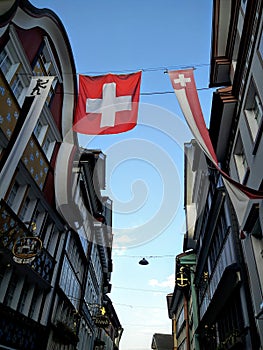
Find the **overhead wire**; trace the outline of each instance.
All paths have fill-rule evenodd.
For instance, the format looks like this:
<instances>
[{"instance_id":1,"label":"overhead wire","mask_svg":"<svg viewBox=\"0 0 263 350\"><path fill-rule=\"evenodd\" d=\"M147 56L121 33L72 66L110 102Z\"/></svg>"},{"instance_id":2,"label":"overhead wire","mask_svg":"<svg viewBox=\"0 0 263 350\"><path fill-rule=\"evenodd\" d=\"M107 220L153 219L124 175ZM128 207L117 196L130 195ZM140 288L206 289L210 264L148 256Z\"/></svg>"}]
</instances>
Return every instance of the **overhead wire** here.
<instances>
[{"instance_id":1,"label":"overhead wire","mask_svg":"<svg viewBox=\"0 0 263 350\"><path fill-rule=\"evenodd\" d=\"M120 289L128 290L137 291L150 292L154 293L152 292L157 293L163 293L168 294L168 292L163 290L157 290L149 289L137 288L133 288L118 286L113 286L113 288Z\"/></svg>"},{"instance_id":2,"label":"overhead wire","mask_svg":"<svg viewBox=\"0 0 263 350\"><path fill-rule=\"evenodd\" d=\"M117 255L119 254L114 254L114 258L119 257L137 258L142 258L142 257L151 259L152 258L174 258L177 257L173 254L159 255L130 255L121 254Z\"/></svg>"},{"instance_id":3,"label":"overhead wire","mask_svg":"<svg viewBox=\"0 0 263 350\"><path fill-rule=\"evenodd\" d=\"M160 91L144 92L140 92L140 95L148 96L155 95L159 95L174 94L174 91L170 90L172 91ZM55 92L55 94L60 95L76 95L75 93L67 92ZM211 90L215 88L205 87L195 89L198 91L207 90Z\"/></svg>"},{"instance_id":4,"label":"overhead wire","mask_svg":"<svg viewBox=\"0 0 263 350\"><path fill-rule=\"evenodd\" d=\"M153 92L141 92L140 95L155 95L170 94L174 94L174 91L162 91L164 92L160 91L159 92L157 91ZM201 87L203 88L199 88L195 89L198 91L205 90L211 90L211 88L207 87Z\"/></svg>"},{"instance_id":5,"label":"overhead wire","mask_svg":"<svg viewBox=\"0 0 263 350\"><path fill-rule=\"evenodd\" d=\"M132 70L128 69L119 70L115 70L113 74L120 74L131 73L136 71L149 72L154 72L163 71L164 74L166 74L171 70L179 70L183 69L192 68L195 70L199 68L211 66L210 65L209 63L199 63L201 64L183 65L167 66L151 67ZM140 95L144 96L161 95L174 94L173 90L169 91L158 91L140 92ZM98 75L102 75L109 74L109 71L86 71L88 72L76 73L77 77L79 75L90 75L88 74L94 75L94 74ZM70 92L55 92L56 94L71 95L75 95L74 93ZM196 89L198 90L196 91L210 90L213 88L207 87L201 87ZM17 73L17 75L30 75L31 77L31 74L25 73ZM63 72L64 75L72 75L72 73L69 73Z\"/></svg>"},{"instance_id":6,"label":"overhead wire","mask_svg":"<svg viewBox=\"0 0 263 350\"><path fill-rule=\"evenodd\" d=\"M113 302L114 305L122 306L132 308L141 308L145 309L143 308L147 309L145 308L156 309L160 309L164 310L168 309L164 307L153 306L137 305L133 305L129 304L119 303Z\"/></svg>"},{"instance_id":7,"label":"overhead wire","mask_svg":"<svg viewBox=\"0 0 263 350\"><path fill-rule=\"evenodd\" d=\"M183 64L177 65L153 67L151 67L132 69L114 70L114 73L110 70L111 73L121 74L138 71L147 72L153 72L162 71L167 74L169 70L173 70L177 69L177 70L190 68L190 67L194 69L211 66L210 65L210 63L196 63L198 64L194 64L182 65ZM77 73L80 74L86 75L91 74L107 74L110 72L108 71L85 71L87 72Z\"/></svg>"}]
</instances>

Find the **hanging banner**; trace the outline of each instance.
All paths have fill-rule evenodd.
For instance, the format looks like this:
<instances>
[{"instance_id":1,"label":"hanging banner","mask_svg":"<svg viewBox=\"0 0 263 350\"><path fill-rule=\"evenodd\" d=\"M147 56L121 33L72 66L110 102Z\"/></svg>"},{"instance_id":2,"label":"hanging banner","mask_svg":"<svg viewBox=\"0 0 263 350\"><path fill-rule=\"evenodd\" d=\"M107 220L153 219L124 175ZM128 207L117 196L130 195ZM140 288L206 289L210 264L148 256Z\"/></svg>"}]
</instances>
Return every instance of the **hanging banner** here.
<instances>
[{"instance_id":1,"label":"hanging banner","mask_svg":"<svg viewBox=\"0 0 263 350\"><path fill-rule=\"evenodd\" d=\"M200 147L212 162L223 177L223 180L230 198L235 209L239 225L242 224L248 204L251 200L263 200L263 193L254 189L245 186L235 181L219 168L218 161L210 137L209 132L206 126L198 96L194 78L193 69L185 69L187 70L169 71L169 76L176 96L188 125Z\"/></svg>"},{"instance_id":2,"label":"hanging banner","mask_svg":"<svg viewBox=\"0 0 263 350\"><path fill-rule=\"evenodd\" d=\"M138 108L140 92L141 72L120 75L110 74L95 77L79 75L79 90L78 101L74 121L73 130L83 134L99 135L104 134L113 134L125 132L135 127L137 123L138 113Z\"/></svg>"}]
</instances>

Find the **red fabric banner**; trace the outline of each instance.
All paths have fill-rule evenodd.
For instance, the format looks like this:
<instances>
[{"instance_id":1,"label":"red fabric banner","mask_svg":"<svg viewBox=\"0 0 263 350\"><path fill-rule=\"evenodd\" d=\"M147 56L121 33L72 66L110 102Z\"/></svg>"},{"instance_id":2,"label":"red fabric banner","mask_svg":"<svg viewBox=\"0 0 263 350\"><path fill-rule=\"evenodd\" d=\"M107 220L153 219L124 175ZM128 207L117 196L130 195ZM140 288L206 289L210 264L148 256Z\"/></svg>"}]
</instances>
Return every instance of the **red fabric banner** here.
<instances>
[{"instance_id":1,"label":"red fabric banner","mask_svg":"<svg viewBox=\"0 0 263 350\"><path fill-rule=\"evenodd\" d=\"M73 130L80 133L96 135L107 134L115 134L125 132L135 127L137 123L141 76L141 72L135 72L137 73L119 75L109 74L102 76L89 76L79 75L79 90L78 101L74 118Z\"/></svg>"},{"instance_id":2,"label":"red fabric banner","mask_svg":"<svg viewBox=\"0 0 263 350\"><path fill-rule=\"evenodd\" d=\"M188 69L186 70L170 71L169 74L173 88L185 118L196 140L201 148L222 175L227 191L236 210L237 218L241 225L247 205L250 200L256 200L263 199L263 192L250 188L239 183L233 179L227 174L220 169L217 158L210 137L209 133L204 120L198 96L194 78L193 69Z\"/></svg>"},{"instance_id":3,"label":"red fabric banner","mask_svg":"<svg viewBox=\"0 0 263 350\"><path fill-rule=\"evenodd\" d=\"M198 142L201 143L201 147L207 154L216 166L218 163L217 158L212 145L209 133L206 127L202 112L201 107L198 96L195 82L193 73L193 69L186 70L170 71L169 74L174 90L181 108L184 114L186 120L193 134Z\"/></svg>"}]
</instances>

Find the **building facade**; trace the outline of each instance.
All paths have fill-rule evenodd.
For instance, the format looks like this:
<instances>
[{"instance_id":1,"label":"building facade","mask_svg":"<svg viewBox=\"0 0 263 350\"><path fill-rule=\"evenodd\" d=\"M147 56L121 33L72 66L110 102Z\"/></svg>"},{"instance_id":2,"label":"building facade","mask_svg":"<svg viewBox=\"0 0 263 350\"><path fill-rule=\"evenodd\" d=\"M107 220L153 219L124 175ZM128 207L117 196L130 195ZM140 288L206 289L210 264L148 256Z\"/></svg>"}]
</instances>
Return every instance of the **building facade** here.
<instances>
[{"instance_id":1,"label":"building facade","mask_svg":"<svg viewBox=\"0 0 263 350\"><path fill-rule=\"evenodd\" d=\"M205 158L197 143L193 141L186 145L189 165L185 173L186 185L190 191L189 195L190 201L186 206L186 212L188 227L184 242L184 249L188 249L195 243L194 251L196 256L196 263L193 282L197 297L197 304L198 324L194 331L195 335L198 340L201 349L225 349L229 348L246 349L255 349L257 336L255 329L255 322L249 293L247 272L244 263L237 219L220 174ZM196 349L192 343L190 349ZM188 177L187 170L191 172ZM205 170L205 162L207 162L207 166Z\"/></svg>"},{"instance_id":2,"label":"building facade","mask_svg":"<svg viewBox=\"0 0 263 350\"><path fill-rule=\"evenodd\" d=\"M262 84L263 66L263 34L262 1L246 1L237 2L214 1L210 86L220 86L214 95L212 107L210 129L211 138L219 160L226 171L237 181L255 190L262 191L263 177L262 166L263 148L262 135L263 121L262 114L263 88ZM240 223L240 234L242 250L248 275L249 298L252 304L252 316L255 322L255 333L256 343L255 348L263 348L263 338L262 299L263 274L262 253L263 249L262 232L262 201L250 202L246 204L243 217ZM223 140L220 135L225 135Z\"/></svg>"},{"instance_id":3,"label":"building facade","mask_svg":"<svg viewBox=\"0 0 263 350\"><path fill-rule=\"evenodd\" d=\"M168 350L172 349L173 344L172 337L170 334L154 333L152 339L151 349L156 350Z\"/></svg>"},{"instance_id":4,"label":"building facade","mask_svg":"<svg viewBox=\"0 0 263 350\"><path fill-rule=\"evenodd\" d=\"M103 195L105 188L105 156L101 151L79 149L76 136L71 130L77 93L77 82L74 60L67 34L60 20L52 11L35 9L27 0L15 1L9 0L0 3L0 193L0 348L16 349L117 349L122 330L119 320L107 294L111 291L110 277L112 270L111 248L112 244L111 222L112 218L112 201ZM38 108L44 90L47 91L42 107ZM29 96L29 87L32 81L37 83ZM50 81L50 90L45 90L46 81ZM103 317L104 323L96 322Z\"/></svg>"},{"instance_id":5,"label":"building facade","mask_svg":"<svg viewBox=\"0 0 263 350\"><path fill-rule=\"evenodd\" d=\"M194 281L196 258L195 254L191 251L177 255L176 260L175 283L174 291L167 296L168 315L172 322L173 348L178 350L187 349L200 349L199 344L199 339L196 334L196 330L198 326L197 303L197 299Z\"/></svg>"},{"instance_id":6,"label":"building facade","mask_svg":"<svg viewBox=\"0 0 263 350\"><path fill-rule=\"evenodd\" d=\"M204 155L196 141L193 140L185 145L185 198L186 232L182 251L195 254L194 278L191 282L196 291L196 304L197 326L193 330L198 343L190 341L184 349L196 349L197 343L201 349L237 349L256 350L263 349L263 324L262 282L263 274L262 199L233 201L224 185L220 173ZM238 182L257 191L258 195L262 194L263 174L262 170L263 148L262 136L263 124L263 111L262 107L263 91L262 79L263 75L263 61L262 56L263 30L262 1L233 1L215 0L213 4L212 43L211 54L210 87L217 88L213 94L209 132L221 169ZM181 304L182 295L175 304L173 317L179 322L177 310ZM173 295L175 301L178 294L177 286ZM191 319L190 308L186 319Z\"/></svg>"}]
</instances>

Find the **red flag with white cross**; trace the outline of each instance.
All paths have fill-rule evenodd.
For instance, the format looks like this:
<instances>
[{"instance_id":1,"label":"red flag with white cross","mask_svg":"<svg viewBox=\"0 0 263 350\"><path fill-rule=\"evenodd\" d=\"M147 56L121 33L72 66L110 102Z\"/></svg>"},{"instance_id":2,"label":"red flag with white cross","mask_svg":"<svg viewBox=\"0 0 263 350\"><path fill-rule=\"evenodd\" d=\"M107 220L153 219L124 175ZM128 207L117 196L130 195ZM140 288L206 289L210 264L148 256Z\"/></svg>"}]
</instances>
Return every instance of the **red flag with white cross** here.
<instances>
[{"instance_id":1,"label":"red flag with white cross","mask_svg":"<svg viewBox=\"0 0 263 350\"><path fill-rule=\"evenodd\" d=\"M137 123L141 76L141 71L136 73L119 75L109 74L101 76L89 76L79 75L79 90L78 101L74 118L73 130L80 133L85 134L99 135L104 134L115 134L125 132L135 127Z\"/></svg>"},{"instance_id":2,"label":"red flag with white cross","mask_svg":"<svg viewBox=\"0 0 263 350\"><path fill-rule=\"evenodd\" d=\"M214 148L207 128L205 123L198 96L193 71L193 69L185 69L187 70L169 71L169 76L177 98L185 118L196 140L201 148L207 156L210 159L221 174L226 188L236 212L239 223L241 225L245 216L245 212L248 205L249 201L253 201L257 202L263 199L263 195L262 191L258 191L255 189L247 187L233 179L220 168Z\"/></svg>"}]
</instances>

